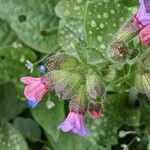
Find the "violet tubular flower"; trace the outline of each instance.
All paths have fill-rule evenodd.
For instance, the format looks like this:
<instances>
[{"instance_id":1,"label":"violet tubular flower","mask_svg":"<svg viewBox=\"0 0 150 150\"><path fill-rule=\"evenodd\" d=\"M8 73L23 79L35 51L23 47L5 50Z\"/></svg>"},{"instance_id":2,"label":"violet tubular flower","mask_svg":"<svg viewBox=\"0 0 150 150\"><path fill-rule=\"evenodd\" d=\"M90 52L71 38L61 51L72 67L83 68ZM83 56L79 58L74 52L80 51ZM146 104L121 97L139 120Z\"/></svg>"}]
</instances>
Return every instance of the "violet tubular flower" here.
<instances>
[{"instance_id":1,"label":"violet tubular flower","mask_svg":"<svg viewBox=\"0 0 150 150\"><path fill-rule=\"evenodd\" d=\"M136 23L137 23L138 27L142 29L143 30L141 30L139 35L142 43L147 46L150 46L150 1L148 0L140 0L140 6L134 18Z\"/></svg>"},{"instance_id":2,"label":"violet tubular flower","mask_svg":"<svg viewBox=\"0 0 150 150\"><path fill-rule=\"evenodd\" d=\"M139 0L140 2L140 6L135 16L135 19L139 26L139 27L143 27L143 28L149 25L150 25L150 1L148 0Z\"/></svg>"},{"instance_id":3,"label":"violet tubular flower","mask_svg":"<svg viewBox=\"0 0 150 150\"><path fill-rule=\"evenodd\" d=\"M87 102L85 98L85 86L81 85L78 92L72 100L71 100L69 105L70 111L67 117L64 122L59 125L58 128L59 129L60 129L64 132L72 132L81 136L88 136L89 134L89 130L87 128L84 120L85 114L87 110Z\"/></svg>"},{"instance_id":4,"label":"violet tubular flower","mask_svg":"<svg viewBox=\"0 0 150 150\"><path fill-rule=\"evenodd\" d=\"M25 91L24 89L24 94L28 101L29 106L33 108L37 106L37 105L42 99L46 92L48 92L49 88L50 87L46 84L45 79L44 77L37 77L39 78L30 77L26 76L28 77L23 77L20 79L22 83L23 82L25 85L26 83Z\"/></svg>"},{"instance_id":5,"label":"violet tubular flower","mask_svg":"<svg viewBox=\"0 0 150 150\"><path fill-rule=\"evenodd\" d=\"M58 126L58 129L60 129L64 132L68 132L70 131L77 134L81 136L88 136L89 132L89 131L86 126L84 120L84 114L83 114L79 112L74 112L72 111L71 113L71 110L64 122Z\"/></svg>"}]
</instances>

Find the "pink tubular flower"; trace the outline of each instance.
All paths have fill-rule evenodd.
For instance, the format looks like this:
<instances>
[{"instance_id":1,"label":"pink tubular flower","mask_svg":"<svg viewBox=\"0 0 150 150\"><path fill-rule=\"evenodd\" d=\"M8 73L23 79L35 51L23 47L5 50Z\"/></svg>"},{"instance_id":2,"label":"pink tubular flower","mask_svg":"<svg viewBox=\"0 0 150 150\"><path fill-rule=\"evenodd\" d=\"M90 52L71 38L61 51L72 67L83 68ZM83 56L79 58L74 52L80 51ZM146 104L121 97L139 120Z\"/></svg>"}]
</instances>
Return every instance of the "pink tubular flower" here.
<instances>
[{"instance_id":1,"label":"pink tubular flower","mask_svg":"<svg viewBox=\"0 0 150 150\"><path fill-rule=\"evenodd\" d=\"M43 77L33 78L35 77L23 77L20 79L21 81L22 82L28 86L25 87L24 94L28 101L29 106L33 107L37 107L36 106L42 99L46 92L48 92L49 88L49 87L45 82L45 78Z\"/></svg>"},{"instance_id":2,"label":"pink tubular flower","mask_svg":"<svg viewBox=\"0 0 150 150\"><path fill-rule=\"evenodd\" d=\"M139 36L140 35L141 42L145 45L148 46L150 46L150 25L146 27L140 32Z\"/></svg>"},{"instance_id":3,"label":"pink tubular flower","mask_svg":"<svg viewBox=\"0 0 150 150\"><path fill-rule=\"evenodd\" d=\"M86 127L84 120L84 114L77 112L70 112L69 114L63 123L58 126L58 129L60 129L64 132L68 132L70 131L77 134L81 136L88 136L89 132L89 131Z\"/></svg>"}]
</instances>

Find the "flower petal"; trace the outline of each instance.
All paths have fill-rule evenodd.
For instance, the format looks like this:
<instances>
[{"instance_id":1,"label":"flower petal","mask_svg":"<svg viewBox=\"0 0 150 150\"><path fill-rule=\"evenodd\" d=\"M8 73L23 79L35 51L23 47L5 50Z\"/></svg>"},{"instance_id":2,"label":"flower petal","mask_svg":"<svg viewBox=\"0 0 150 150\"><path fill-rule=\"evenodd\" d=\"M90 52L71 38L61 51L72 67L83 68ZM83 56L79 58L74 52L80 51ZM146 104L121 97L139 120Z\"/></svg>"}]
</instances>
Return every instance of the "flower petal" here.
<instances>
[{"instance_id":1,"label":"flower petal","mask_svg":"<svg viewBox=\"0 0 150 150\"><path fill-rule=\"evenodd\" d=\"M25 77L20 78L20 81L24 83L25 84L29 84L29 85L42 79L44 77L40 77L36 78L27 76Z\"/></svg>"},{"instance_id":2,"label":"flower petal","mask_svg":"<svg viewBox=\"0 0 150 150\"><path fill-rule=\"evenodd\" d=\"M39 101L33 100L27 100L28 104L31 108L35 108L37 106L38 102Z\"/></svg>"},{"instance_id":3,"label":"flower petal","mask_svg":"<svg viewBox=\"0 0 150 150\"><path fill-rule=\"evenodd\" d=\"M147 46L150 46L150 25L148 26L147 26L141 31L139 35L140 35L140 38L143 44Z\"/></svg>"}]
</instances>

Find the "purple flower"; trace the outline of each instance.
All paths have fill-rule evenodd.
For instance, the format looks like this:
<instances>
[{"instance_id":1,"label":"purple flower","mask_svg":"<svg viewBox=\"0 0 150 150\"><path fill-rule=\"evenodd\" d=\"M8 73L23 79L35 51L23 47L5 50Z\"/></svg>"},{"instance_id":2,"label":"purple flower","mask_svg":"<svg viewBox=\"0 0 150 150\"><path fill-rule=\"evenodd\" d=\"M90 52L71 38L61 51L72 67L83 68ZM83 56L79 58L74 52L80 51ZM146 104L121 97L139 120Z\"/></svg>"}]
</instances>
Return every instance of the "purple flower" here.
<instances>
[{"instance_id":1,"label":"purple flower","mask_svg":"<svg viewBox=\"0 0 150 150\"><path fill-rule=\"evenodd\" d=\"M68 132L70 131L77 134L81 136L88 136L89 132L89 131L86 126L84 120L84 114L77 112L70 112L69 114L63 123L58 126L58 129L60 129L64 132Z\"/></svg>"},{"instance_id":2,"label":"purple flower","mask_svg":"<svg viewBox=\"0 0 150 150\"><path fill-rule=\"evenodd\" d=\"M139 0L140 2L140 6L135 16L135 19L139 27L144 27L150 25L150 1L148 0Z\"/></svg>"}]
</instances>

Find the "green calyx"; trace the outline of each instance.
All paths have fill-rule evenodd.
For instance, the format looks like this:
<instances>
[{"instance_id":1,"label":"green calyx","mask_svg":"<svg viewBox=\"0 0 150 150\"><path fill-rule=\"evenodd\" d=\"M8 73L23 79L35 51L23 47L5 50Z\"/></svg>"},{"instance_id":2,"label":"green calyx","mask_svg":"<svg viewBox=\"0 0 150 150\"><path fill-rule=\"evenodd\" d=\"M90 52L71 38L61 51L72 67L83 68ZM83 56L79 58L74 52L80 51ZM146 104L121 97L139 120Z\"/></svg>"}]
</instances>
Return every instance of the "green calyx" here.
<instances>
[{"instance_id":1,"label":"green calyx","mask_svg":"<svg viewBox=\"0 0 150 150\"><path fill-rule=\"evenodd\" d=\"M102 97L103 97L105 92L105 88L103 84L102 85L102 81L101 83L100 80L97 76L96 74L88 74L87 77L87 81L86 79L87 86L86 84L87 88L87 95L89 99L92 99L96 101L101 101Z\"/></svg>"}]
</instances>

